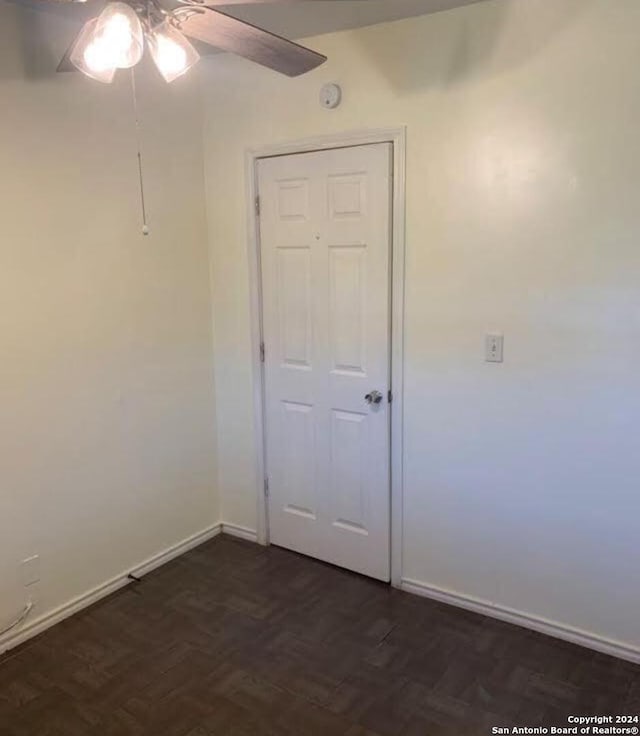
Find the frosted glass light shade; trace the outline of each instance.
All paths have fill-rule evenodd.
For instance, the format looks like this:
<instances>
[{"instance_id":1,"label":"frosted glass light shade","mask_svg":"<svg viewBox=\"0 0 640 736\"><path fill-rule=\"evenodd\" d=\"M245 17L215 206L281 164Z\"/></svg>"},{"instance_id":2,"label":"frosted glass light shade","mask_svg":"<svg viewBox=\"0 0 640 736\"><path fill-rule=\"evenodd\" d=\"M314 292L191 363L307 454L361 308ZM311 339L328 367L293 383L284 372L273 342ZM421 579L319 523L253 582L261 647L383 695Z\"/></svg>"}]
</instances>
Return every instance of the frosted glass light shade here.
<instances>
[{"instance_id":1,"label":"frosted glass light shade","mask_svg":"<svg viewBox=\"0 0 640 736\"><path fill-rule=\"evenodd\" d=\"M165 21L148 34L149 49L156 66L166 82L170 83L193 67L198 61L200 57L197 51L181 32L170 23Z\"/></svg>"},{"instance_id":2,"label":"frosted glass light shade","mask_svg":"<svg viewBox=\"0 0 640 736\"><path fill-rule=\"evenodd\" d=\"M98 17L87 22L78 37L70 55L70 60L74 66L87 76L96 80L107 84L112 82L116 71L116 66L106 46L96 34L96 29L98 22Z\"/></svg>"},{"instance_id":3,"label":"frosted glass light shade","mask_svg":"<svg viewBox=\"0 0 640 736\"><path fill-rule=\"evenodd\" d=\"M98 18L95 33L102 46L102 52L116 68L129 68L134 66L141 60L144 47L144 37L141 23L136 12L128 5L122 2L110 2Z\"/></svg>"}]
</instances>

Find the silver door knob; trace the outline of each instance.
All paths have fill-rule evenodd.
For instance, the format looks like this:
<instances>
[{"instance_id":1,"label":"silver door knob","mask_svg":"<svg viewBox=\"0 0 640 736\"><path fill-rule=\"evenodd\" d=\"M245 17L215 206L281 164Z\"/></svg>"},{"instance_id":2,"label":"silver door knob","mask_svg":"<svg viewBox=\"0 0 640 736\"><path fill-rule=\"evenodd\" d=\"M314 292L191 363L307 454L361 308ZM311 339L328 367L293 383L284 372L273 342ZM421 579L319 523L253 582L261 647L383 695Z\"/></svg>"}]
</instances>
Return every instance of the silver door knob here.
<instances>
[{"instance_id":1,"label":"silver door knob","mask_svg":"<svg viewBox=\"0 0 640 736\"><path fill-rule=\"evenodd\" d=\"M370 405L377 405L381 403L383 399L383 395L379 391L375 390L365 395L365 401Z\"/></svg>"}]
</instances>

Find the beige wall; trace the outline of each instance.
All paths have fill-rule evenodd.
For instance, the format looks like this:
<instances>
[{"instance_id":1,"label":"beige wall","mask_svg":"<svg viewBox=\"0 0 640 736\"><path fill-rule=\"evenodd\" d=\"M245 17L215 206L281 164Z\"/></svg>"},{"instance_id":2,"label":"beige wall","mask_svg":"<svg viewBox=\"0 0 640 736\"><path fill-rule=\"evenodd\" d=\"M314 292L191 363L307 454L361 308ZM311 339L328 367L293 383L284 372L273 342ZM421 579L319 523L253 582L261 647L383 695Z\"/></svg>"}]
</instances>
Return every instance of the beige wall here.
<instances>
[{"instance_id":1,"label":"beige wall","mask_svg":"<svg viewBox=\"0 0 640 736\"><path fill-rule=\"evenodd\" d=\"M35 618L217 521L212 348L205 205L203 191L201 110L199 88L194 76L170 87L146 70L139 83L152 236L141 237L135 141L128 79L124 75L110 88L74 75L50 75L75 29L48 15L37 15L0 3L0 529L0 629L25 603L18 562L30 555L40 554L42 578Z\"/></svg>"},{"instance_id":2,"label":"beige wall","mask_svg":"<svg viewBox=\"0 0 640 736\"><path fill-rule=\"evenodd\" d=\"M220 519L215 487L219 486L224 521L255 529L256 519L243 152L249 146L365 127L408 125L408 166L404 577L639 647L638 491L637 417L640 309L637 173L640 169L638 53L640 6L634 0L494 0L457 11L314 39L309 43L330 56L330 64L299 80L288 80L231 57L203 61L205 167L214 291L209 290L202 160L201 92L194 74L167 88L146 66L139 84L152 237L140 236L134 133L126 75L109 88L75 77L49 74L74 30L58 19L0 4L0 333L2 340L0 371L0 625L25 602L18 562L31 554L41 554L38 616ZM506 363L498 367L482 361L483 334L489 330L506 333ZM318 108L318 87L330 79L344 85L344 105L333 113ZM211 350L211 311L215 319L215 362Z\"/></svg>"},{"instance_id":3,"label":"beige wall","mask_svg":"<svg viewBox=\"0 0 640 736\"><path fill-rule=\"evenodd\" d=\"M497 0L449 12L311 40L309 44L331 57L328 65L298 80L287 80L237 59L220 57L207 62L205 139L210 233L214 278L215 351L220 489L225 521L256 527L248 271L245 228L244 149L250 146L360 128L408 125L408 212L407 227L404 577L640 647L640 576L638 540L640 456L638 449L640 334L640 210L637 197L640 166L639 2L630 0ZM500 366L483 363L483 335L490 331L504 331L506 362ZM325 80L343 84L345 103L334 113L319 109L317 91Z\"/></svg>"}]
</instances>

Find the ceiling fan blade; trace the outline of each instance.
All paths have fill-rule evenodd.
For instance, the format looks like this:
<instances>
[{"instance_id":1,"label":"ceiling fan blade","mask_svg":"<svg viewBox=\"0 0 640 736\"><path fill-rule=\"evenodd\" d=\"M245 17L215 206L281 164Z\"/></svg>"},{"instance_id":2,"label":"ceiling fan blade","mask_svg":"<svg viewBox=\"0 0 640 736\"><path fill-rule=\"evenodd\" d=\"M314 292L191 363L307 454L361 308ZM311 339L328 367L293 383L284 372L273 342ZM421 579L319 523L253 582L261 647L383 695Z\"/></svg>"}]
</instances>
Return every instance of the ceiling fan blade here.
<instances>
[{"instance_id":1,"label":"ceiling fan blade","mask_svg":"<svg viewBox=\"0 0 640 736\"><path fill-rule=\"evenodd\" d=\"M78 70L71 62L68 54L65 55L56 69L57 73L66 73L77 72Z\"/></svg>"},{"instance_id":2,"label":"ceiling fan blade","mask_svg":"<svg viewBox=\"0 0 640 736\"><path fill-rule=\"evenodd\" d=\"M242 4L277 4L306 2L327 1L325 0L206 0L206 6L212 6L235 5ZM72 0L56 0L59 1L67 2ZM362 2L366 2L369 0L358 0ZM329 0L338 2L342 0ZM82 0L73 0L77 2Z\"/></svg>"},{"instance_id":3,"label":"ceiling fan blade","mask_svg":"<svg viewBox=\"0 0 640 736\"><path fill-rule=\"evenodd\" d=\"M78 39L78 36L76 36L65 53L58 66L56 71L59 73L64 73L75 72L79 70L72 64L71 59L71 54L74 47Z\"/></svg>"},{"instance_id":4,"label":"ceiling fan blade","mask_svg":"<svg viewBox=\"0 0 640 736\"><path fill-rule=\"evenodd\" d=\"M300 45L216 10L207 8L204 12L196 13L183 18L181 13L176 13L180 19L180 26L183 33L225 51L231 52L291 77L301 75L323 64L327 57Z\"/></svg>"}]
</instances>

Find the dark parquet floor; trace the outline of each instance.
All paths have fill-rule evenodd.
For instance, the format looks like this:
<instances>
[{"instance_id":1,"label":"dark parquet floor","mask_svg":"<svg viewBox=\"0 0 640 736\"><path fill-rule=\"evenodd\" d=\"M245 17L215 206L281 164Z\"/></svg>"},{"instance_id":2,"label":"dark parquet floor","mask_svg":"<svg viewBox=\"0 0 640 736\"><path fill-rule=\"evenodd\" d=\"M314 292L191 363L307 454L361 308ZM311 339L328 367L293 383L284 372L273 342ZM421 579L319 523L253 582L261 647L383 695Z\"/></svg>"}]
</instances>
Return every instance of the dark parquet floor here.
<instances>
[{"instance_id":1,"label":"dark parquet floor","mask_svg":"<svg viewBox=\"0 0 640 736\"><path fill-rule=\"evenodd\" d=\"M269 549L221 536L178 559L0 658L0 735L5 736L468 736L491 734L491 727L566 725L568 715L640 713L640 667L484 617L402 593L381 584L277 548Z\"/></svg>"}]
</instances>

